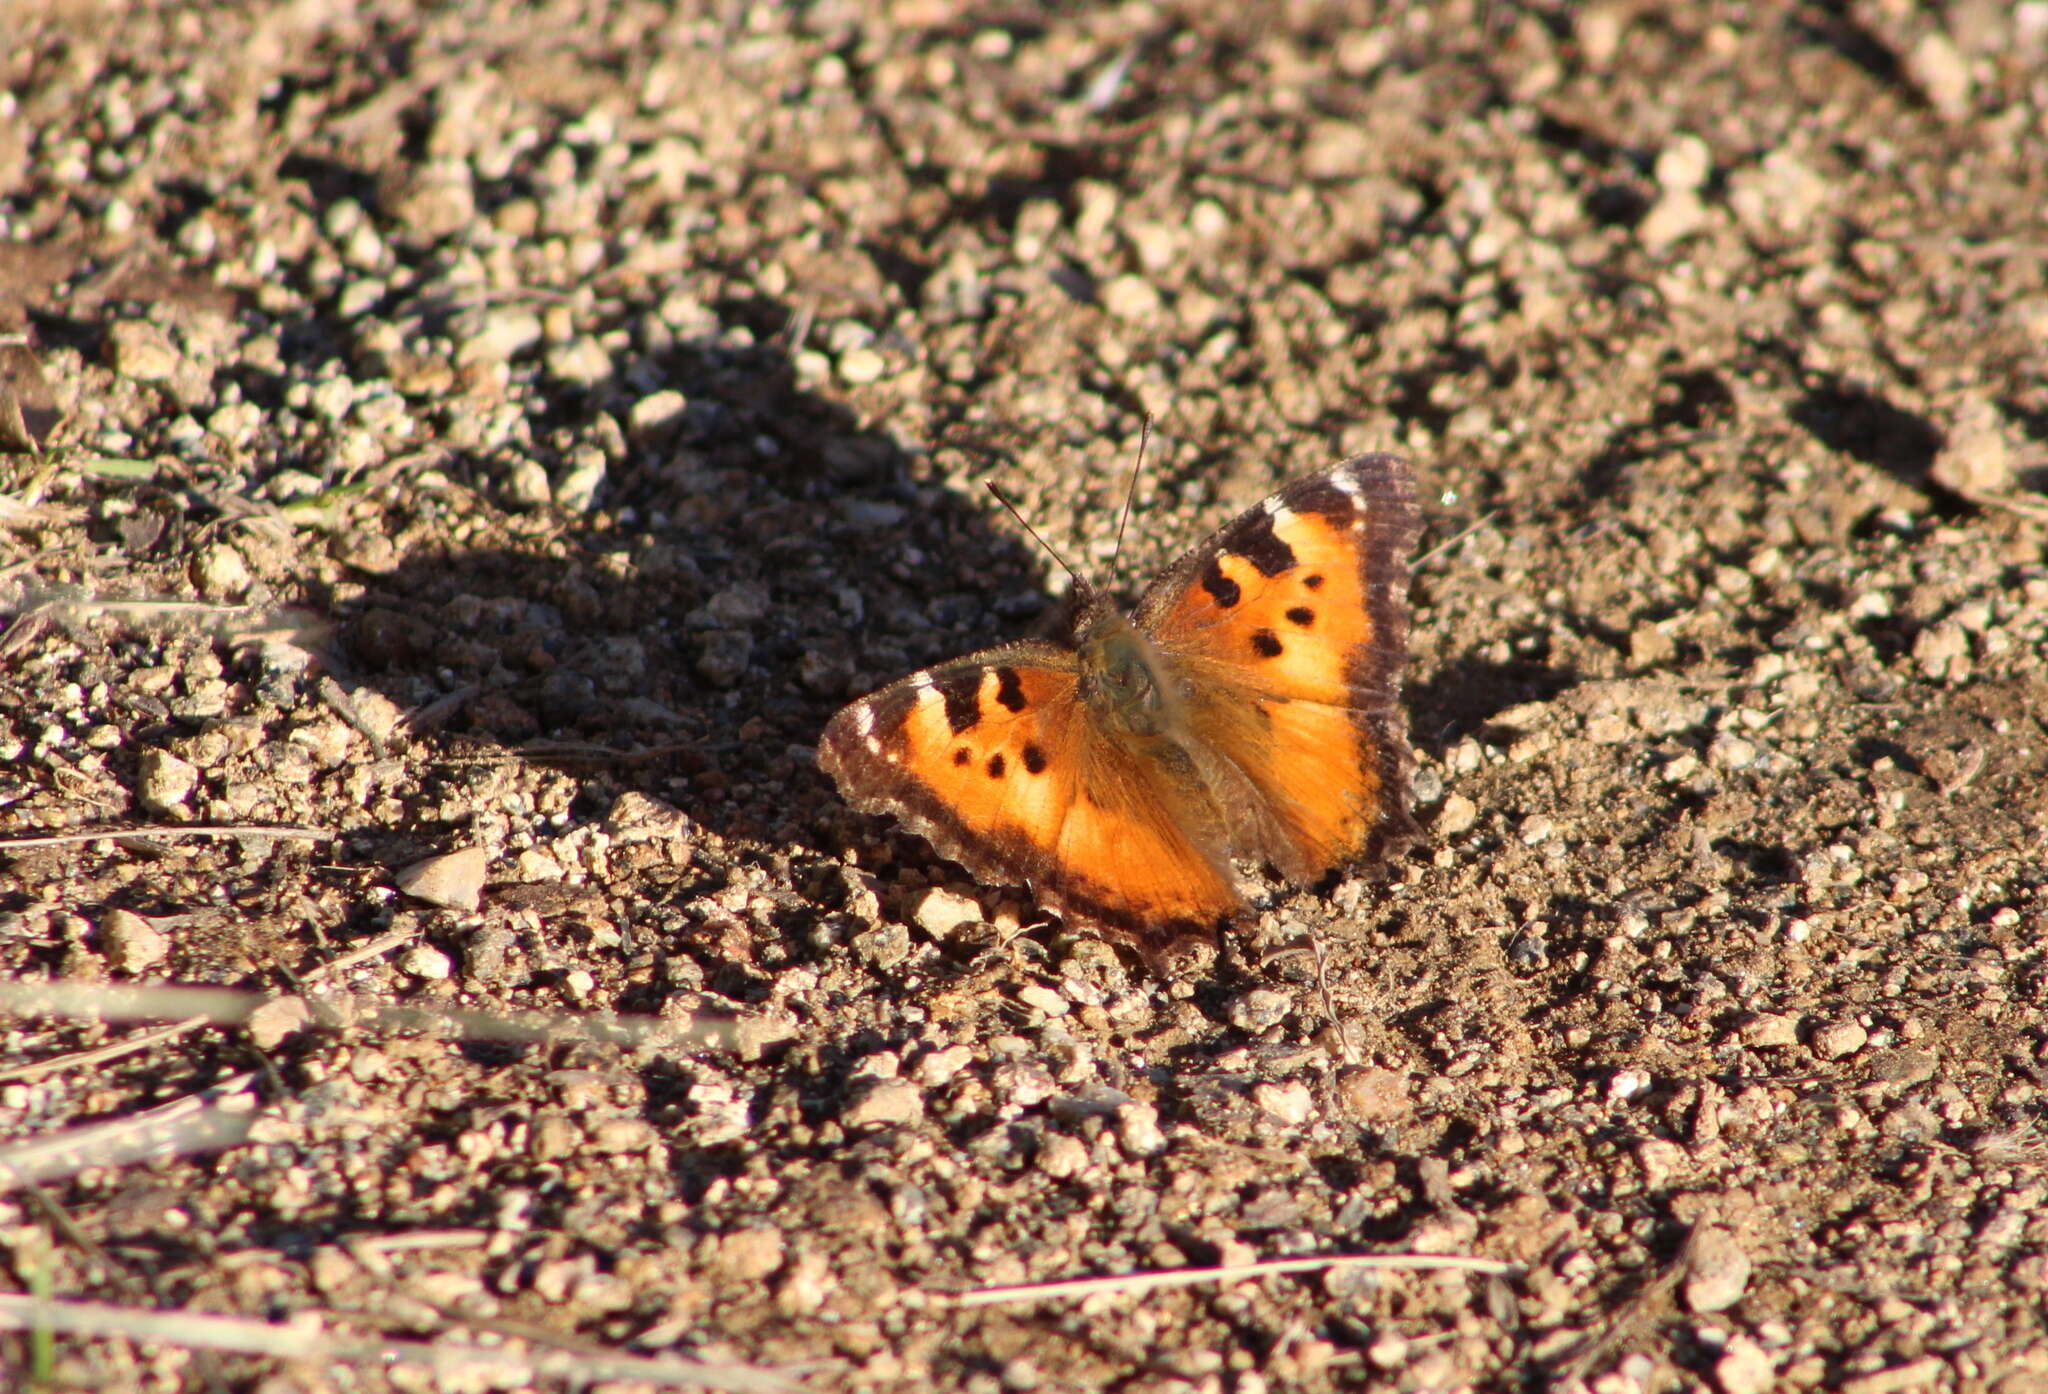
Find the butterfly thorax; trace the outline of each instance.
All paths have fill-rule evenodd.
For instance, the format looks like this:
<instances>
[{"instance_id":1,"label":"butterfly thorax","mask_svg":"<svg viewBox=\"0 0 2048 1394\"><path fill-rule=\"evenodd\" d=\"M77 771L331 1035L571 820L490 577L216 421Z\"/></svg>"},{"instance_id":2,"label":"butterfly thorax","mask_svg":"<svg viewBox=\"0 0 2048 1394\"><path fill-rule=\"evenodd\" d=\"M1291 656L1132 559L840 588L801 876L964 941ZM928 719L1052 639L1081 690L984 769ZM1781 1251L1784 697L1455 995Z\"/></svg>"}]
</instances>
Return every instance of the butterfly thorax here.
<instances>
[{"instance_id":1,"label":"butterfly thorax","mask_svg":"<svg viewBox=\"0 0 2048 1394\"><path fill-rule=\"evenodd\" d=\"M1128 617L1103 602L1088 605L1075 629L1081 695L1100 727L1134 738L1155 738L1167 732L1172 725L1174 701L1155 648Z\"/></svg>"}]
</instances>

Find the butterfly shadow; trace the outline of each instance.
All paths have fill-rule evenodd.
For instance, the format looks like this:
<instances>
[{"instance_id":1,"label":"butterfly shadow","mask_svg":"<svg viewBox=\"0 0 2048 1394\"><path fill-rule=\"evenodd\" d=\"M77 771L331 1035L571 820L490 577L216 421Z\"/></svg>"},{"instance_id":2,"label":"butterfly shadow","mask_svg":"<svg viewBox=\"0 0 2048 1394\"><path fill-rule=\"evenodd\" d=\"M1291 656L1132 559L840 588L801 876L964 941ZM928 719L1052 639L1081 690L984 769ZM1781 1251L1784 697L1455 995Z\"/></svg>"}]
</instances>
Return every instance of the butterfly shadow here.
<instances>
[{"instance_id":1,"label":"butterfly shadow","mask_svg":"<svg viewBox=\"0 0 2048 1394\"><path fill-rule=\"evenodd\" d=\"M779 339L794 318L781 305L760 301L712 306L706 333L647 350L603 382L557 393L529 448L498 452L498 461L447 458L443 501L414 506L416 543L342 604L341 689L368 686L405 713L404 771L386 821L353 837L360 851L394 869L434 852L485 841L504 847L485 899L624 940L629 955L661 947L666 983L625 989L620 1010L654 1010L679 983L753 1001L854 890L836 855L852 818L812 761L818 731L845 700L916 665L1018 633L1044 605L1036 558L990 526L987 507L885 431L867 426L829 391L802 383ZM591 464L594 439L605 469L591 508L514 501L515 470L571 493L577 468ZM674 409L630 432L612 426L661 389ZM737 886L760 892L745 915L710 899Z\"/></svg>"}]
</instances>

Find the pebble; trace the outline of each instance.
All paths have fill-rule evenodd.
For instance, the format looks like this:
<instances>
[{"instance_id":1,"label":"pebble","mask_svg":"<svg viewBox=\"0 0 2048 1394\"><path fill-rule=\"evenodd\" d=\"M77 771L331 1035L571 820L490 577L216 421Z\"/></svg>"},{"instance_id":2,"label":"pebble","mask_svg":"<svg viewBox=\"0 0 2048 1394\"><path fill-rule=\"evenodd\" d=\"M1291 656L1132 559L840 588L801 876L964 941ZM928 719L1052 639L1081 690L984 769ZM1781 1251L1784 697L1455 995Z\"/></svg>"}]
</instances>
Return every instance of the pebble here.
<instances>
[{"instance_id":1,"label":"pebble","mask_svg":"<svg viewBox=\"0 0 2048 1394\"><path fill-rule=\"evenodd\" d=\"M170 945L168 937L143 915L124 909L108 911L101 921L98 938L102 952L111 966L120 972L139 973L162 961L167 956Z\"/></svg>"},{"instance_id":2,"label":"pebble","mask_svg":"<svg viewBox=\"0 0 2048 1394\"><path fill-rule=\"evenodd\" d=\"M1780 1048L1798 1044L1797 1021L1792 1016L1773 1013L1755 1013L1746 1018L1738 1028L1738 1038L1743 1045L1753 1048Z\"/></svg>"},{"instance_id":3,"label":"pebble","mask_svg":"<svg viewBox=\"0 0 2048 1394\"><path fill-rule=\"evenodd\" d=\"M1254 1087L1252 1094L1254 1103L1268 1114L1288 1126L1297 1127L1309 1121L1317 1113L1313 1094L1306 1084L1299 1081L1288 1081L1281 1083L1262 1083Z\"/></svg>"},{"instance_id":4,"label":"pebble","mask_svg":"<svg viewBox=\"0 0 2048 1394\"><path fill-rule=\"evenodd\" d=\"M589 512L606 477L608 461L604 451L594 444L577 447L570 455L567 467L553 486L553 500L566 510L575 513Z\"/></svg>"},{"instance_id":5,"label":"pebble","mask_svg":"<svg viewBox=\"0 0 2048 1394\"><path fill-rule=\"evenodd\" d=\"M1248 1032L1262 1032L1282 1023L1292 1009L1292 999L1288 994L1265 988L1258 988L1243 993L1232 1002L1230 1008L1231 1025Z\"/></svg>"},{"instance_id":6,"label":"pebble","mask_svg":"<svg viewBox=\"0 0 2048 1394\"><path fill-rule=\"evenodd\" d=\"M939 887L934 887L924 891L912 907L911 918L918 926L935 939L947 938L964 925L983 921L986 917L978 902L967 896Z\"/></svg>"},{"instance_id":7,"label":"pebble","mask_svg":"<svg viewBox=\"0 0 2048 1394\"><path fill-rule=\"evenodd\" d=\"M202 549L192 564L193 582L203 596L215 600L231 600L239 597L249 588L253 578L243 555L232 544L217 542Z\"/></svg>"},{"instance_id":8,"label":"pebble","mask_svg":"<svg viewBox=\"0 0 2048 1394\"><path fill-rule=\"evenodd\" d=\"M1434 822L1434 828L1437 833L1447 836L1457 835L1474 827L1478 817L1478 807L1469 797L1454 793L1445 798Z\"/></svg>"},{"instance_id":9,"label":"pebble","mask_svg":"<svg viewBox=\"0 0 2048 1394\"><path fill-rule=\"evenodd\" d=\"M1937 112L1949 121L1958 121L1970 115L1973 107L1974 85L1968 60L1945 33L1931 31L1924 34L1906 55L1905 66L1907 74Z\"/></svg>"},{"instance_id":10,"label":"pebble","mask_svg":"<svg viewBox=\"0 0 2048 1394\"><path fill-rule=\"evenodd\" d=\"M851 349L840 355L838 362L838 373L841 380L849 385L866 385L879 381L887 372L887 362L881 353L870 347L863 346Z\"/></svg>"},{"instance_id":11,"label":"pebble","mask_svg":"<svg viewBox=\"0 0 2048 1394\"><path fill-rule=\"evenodd\" d=\"M735 687L748 671L751 660L753 641L750 634L742 630L721 629L707 632L699 638L696 671L710 685L717 688Z\"/></svg>"},{"instance_id":12,"label":"pebble","mask_svg":"<svg viewBox=\"0 0 2048 1394\"><path fill-rule=\"evenodd\" d=\"M506 362L542 339L544 330L540 317L530 310L511 306L501 306L485 310L476 320L475 327L466 334L459 334L455 358L458 366Z\"/></svg>"},{"instance_id":13,"label":"pebble","mask_svg":"<svg viewBox=\"0 0 2048 1394\"><path fill-rule=\"evenodd\" d=\"M1776 1364L1758 1343L1746 1336L1737 1335L1729 1339L1714 1366L1715 1381L1725 1394L1767 1394L1774 1386L1776 1378Z\"/></svg>"},{"instance_id":14,"label":"pebble","mask_svg":"<svg viewBox=\"0 0 2048 1394\"><path fill-rule=\"evenodd\" d=\"M137 797L146 809L168 815L181 813L199 778L198 767L166 751L151 749L143 752L138 763Z\"/></svg>"},{"instance_id":15,"label":"pebble","mask_svg":"<svg viewBox=\"0 0 2048 1394\"><path fill-rule=\"evenodd\" d=\"M1355 1122L1367 1124L1387 1123L1406 1117L1413 1112L1414 1107L1405 1076L1395 1071L1376 1067L1364 1067L1345 1070L1337 1079L1336 1100L1345 1115Z\"/></svg>"},{"instance_id":16,"label":"pebble","mask_svg":"<svg viewBox=\"0 0 2048 1394\"><path fill-rule=\"evenodd\" d=\"M1862 1049L1869 1041L1869 1033L1863 1026L1852 1020L1843 1020L1825 1024L1815 1029L1811 1036L1811 1045L1816 1054L1826 1060L1837 1060L1853 1055Z\"/></svg>"},{"instance_id":17,"label":"pebble","mask_svg":"<svg viewBox=\"0 0 2048 1394\"><path fill-rule=\"evenodd\" d=\"M1100 298L1104 309L1114 318L1126 321L1144 321L1153 318L1161 307L1161 296L1151 282L1136 274L1126 274L1112 279L1100 288Z\"/></svg>"},{"instance_id":18,"label":"pebble","mask_svg":"<svg viewBox=\"0 0 2048 1394\"><path fill-rule=\"evenodd\" d=\"M921 1121L925 1111L923 1098L917 1086L904 1079L881 1079L868 1084L842 1113L842 1123L849 1128L909 1125Z\"/></svg>"},{"instance_id":19,"label":"pebble","mask_svg":"<svg viewBox=\"0 0 2048 1394\"><path fill-rule=\"evenodd\" d=\"M1687 1307L1698 1314L1724 1310L1743 1297L1751 1272L1751 1259L1732 1231L1717 1225L1707 1225L1695 1231L1687 1245L1687 1272L1682 1292Z\"/></svg>"},{"instance_id":20,"label":"pebble","mask_svg":"<svg viewBox=\"0 0 2048 1394\"><path fill-rule=\"evenodd\" d=\"M181 366L182 358L166 332L154 324L139 320L118 321L107 329L103 345L106 361L115 372L134 381L159 382L172 378Z\"/></svg>"},{"instance_id":21,"label":"pebble","mask_svg":"<svg viewBox=\"0 0 2048 1394\"><path fill-rule=\"evenodd\" d=\"M394 883L398 890L415 899L434 906L468 912L477 910L489 861L485 849L473 847L427 858L409 865L394 876Z\"/></svg>"},{"instance_id":22,"label":"pebble","mask_svg":"<svg viewBox=\"0 0 2048 1394\"><path fill-rule=\"evenodd\" d=\"M1154 1157L1167 1150L1168 1141L1158 1124L1158 1110L1150 1104L1135 1101L1121 1105L1116 1111L1115 1124L1118 1141L1127 1155L1139 1159Z\"/></svg>"},{"instance_id":23,"label":"pebble","mask_svg":"<svg viewBox=\"0 0 2048 1394\"><path fill-rule=\"evenodd\" d=\"M295 1033L305 1028L312 1020L309 1006L301 996L289 995L271 999L259 1005L251 1011L243 1026L253 1043L261 1050L272 1050Z\"/></svg>"},{"instance_id":24,"label":"pebble","mask_svg":"<svg viewBox=\"0 0 2048 1394\"><path fill-rule=\"evenodd\" d=\"M399 964L402 970L414 976L431 981L447 980L452 974L453 964L449 956L434 946L426 944L415 944L400 957Z\"/></svg>"}]
</instances>

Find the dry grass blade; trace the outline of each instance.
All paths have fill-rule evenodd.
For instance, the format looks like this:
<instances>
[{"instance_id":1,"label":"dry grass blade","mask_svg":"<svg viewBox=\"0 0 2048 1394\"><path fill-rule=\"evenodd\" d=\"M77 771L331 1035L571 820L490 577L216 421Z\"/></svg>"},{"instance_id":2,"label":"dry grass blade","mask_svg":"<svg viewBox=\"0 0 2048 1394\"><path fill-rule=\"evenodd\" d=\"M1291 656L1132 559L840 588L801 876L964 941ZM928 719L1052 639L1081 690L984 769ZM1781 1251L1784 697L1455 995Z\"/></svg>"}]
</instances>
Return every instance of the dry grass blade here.
<instances>
[{"instance_id":1,"label":"dry grass blade","mask_svg":"<svg viewBox=\"0 0 2048 1394\"><path fill-rule=\"evenodd\" d=\"M1518 1270L1511 1264L1463 1255L1417 1254L1379 1254L1371 1255L1335 1255L1269 1260L1217 1267L1164 1270L977 1289L955 1294L933 1294L937 1305L965 1308L1041 1300L1068 1300L1106 1293L1137 1295L1164 1289L1234 1282L1266 1276L1354 1268L1400 1271L1458 1270L1487 1275L1511 1275Z\"/></svg>"},{"instance_id":2,"label":"dry grass blade","mask_svg":"<svg viewBox=\"0 0 2048 1394\"><path fill-rule=\"evenodd\" d=\"M322 1314L305 1311L284 1324L188 1311L154 1311L93 1303L41 1299L28 1294L0 1293L0 1329L50 1331L74 1337L129 1340L184 1349L217 1351L325 1364L364 1364L382 1368L400 1366L462 1381L465 1388L561 1380L579 1386L600 1381L642 1381L662 1387L733 1391L737 1394L790 1394L803 1386L771 1370L736 1364L703 1364L615 1352L521 1351L463 1341L415 1342L332 1334Z\"/></svg>"},{"instance_id":3,"label":"dry grass blade","mask_svg":"<svg viewBox=\"0 0 2048 1394\"><path fill-rule=\"evenodd\" d=\"M213 1087L138 1114L30 1140L0 1150L0 1194L24 1184L69 1176L90 1167L111 1167L233 1146L246 1136L258 1103L253 1091L254 1072L234 1076Z\"/></svg>"},{"instance_id":4,"label":"dry grass blade","mask_svg":"<svg viewBox=\"0 0 2048 1394\"><path fill-rule=\"evenodd\" d=\"M170 824L123 828L108 828L0 839L0 851L76 844L102 840L137 838L168 840L196 837L269 837L324 841L338 837L340 833L317 828L271 825L185 825Z\"/></svg>"},{"instance_id":5,"label":"dry grass blade","mask_svg":"<svg viewBox=\"0 0 2048 1394\"><path fill-rule=\"evenodd\" d=\"M645 1044L696 1047L732 1045L741 1036L743 1022L709 1016L685 1020L646 1016L603 1017L584 1013L535 1013L519 1018L478 1011L395 1005L339 994L312 1001L345 1012L352 1028L398 1032L438 1032L462 1039L528 1043L588 1039L630 1048ZM126 986L70 982L0 983L0 1011L20 1015L76 1017L103 1020L178 1018L181 1029L190 1019L221 1025L239 1025L274 995L223 988L142 985Z\"/></svg>"}]
</instances>

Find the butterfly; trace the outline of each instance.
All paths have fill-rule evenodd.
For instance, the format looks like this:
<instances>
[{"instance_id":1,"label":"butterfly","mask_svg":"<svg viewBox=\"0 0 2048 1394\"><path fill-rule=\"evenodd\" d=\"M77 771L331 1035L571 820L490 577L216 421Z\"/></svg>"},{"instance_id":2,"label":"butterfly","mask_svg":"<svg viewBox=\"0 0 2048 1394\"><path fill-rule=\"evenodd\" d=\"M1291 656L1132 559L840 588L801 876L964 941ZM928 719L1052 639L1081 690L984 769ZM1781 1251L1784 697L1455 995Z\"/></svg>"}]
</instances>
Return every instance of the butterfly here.
<instances>
[{"instance_id":1,"label":"butterfly","mask_svg":"<svg viewBox=\"0 0 2048 1394\"><path fill-rule=\"evenodd\" d=\"M856 810L890 815L983 882L1029 887L1041 903L1160 960L1192 938L1210 938L1249 907L1239 863L1265 865L1296 886L1386 854L1415 835L1407 804L1412 763L1398 691L1407 633L1407 556L1418 530L1411 468L1398 456L1370 453L1297 480L1233 520L1159 574L1128 615L1078 577L1062 633L970 654L914 673L845 707L826 726L817 761Z\"/></svg>"}]
</instances>

